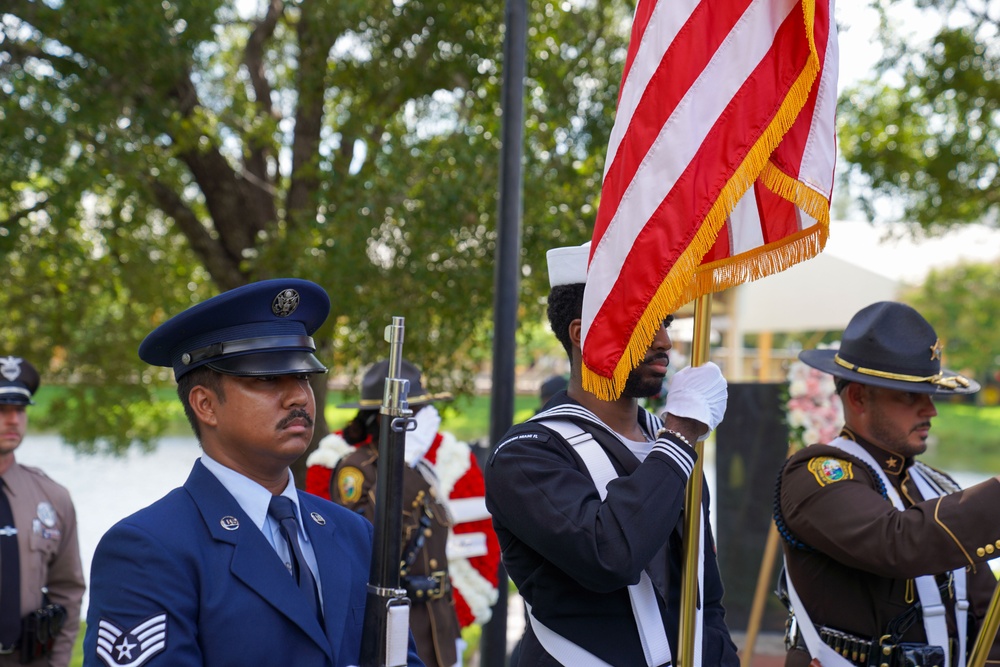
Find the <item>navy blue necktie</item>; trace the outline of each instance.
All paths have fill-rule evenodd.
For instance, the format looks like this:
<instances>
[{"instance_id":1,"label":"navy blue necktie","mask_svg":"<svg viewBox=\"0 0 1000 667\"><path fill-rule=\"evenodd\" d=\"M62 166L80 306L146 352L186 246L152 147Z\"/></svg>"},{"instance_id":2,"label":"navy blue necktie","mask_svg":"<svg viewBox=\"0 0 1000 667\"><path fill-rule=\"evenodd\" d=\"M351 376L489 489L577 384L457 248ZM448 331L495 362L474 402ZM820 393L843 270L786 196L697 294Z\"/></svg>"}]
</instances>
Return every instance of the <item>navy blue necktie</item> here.
<instances>
[{"instance_id":1,"label":"navy blue necktie","mask_svg":"<svg viewBox=\"0 0 1000 667\"><path fill-rule=\"evenodd\" d=\"M20 586L18 542L12 509L5 490L6 485L0 477L0 643L4 649L11 648L20 637Z\"/></svg>"},{"instance_id":2,"label":"navy blue necktie","mask_svg":"<svg viewBox=\"0 0 1000 667\"><path fill-rule=\"evenodd\" d=\"M292 574L317 618L322 619L314 577L302 553L298 538L298 527L294 503L290 498L278 495L273 496L269 504L268 514L279 523L283 535L289 546L289 552L292 562Z\"/></svg>"}]
</instances>

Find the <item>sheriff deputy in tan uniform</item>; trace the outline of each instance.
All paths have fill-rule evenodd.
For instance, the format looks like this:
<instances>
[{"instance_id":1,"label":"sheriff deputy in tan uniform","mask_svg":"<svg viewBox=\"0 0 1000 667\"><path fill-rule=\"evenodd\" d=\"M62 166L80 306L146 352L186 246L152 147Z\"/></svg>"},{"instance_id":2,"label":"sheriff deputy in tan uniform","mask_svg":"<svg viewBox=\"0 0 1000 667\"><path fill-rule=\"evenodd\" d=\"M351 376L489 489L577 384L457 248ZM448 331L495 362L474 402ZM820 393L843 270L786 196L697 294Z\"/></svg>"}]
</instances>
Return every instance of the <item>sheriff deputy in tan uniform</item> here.
<instances>
[{"instance_id":1,"label":"sheriff deputy in tan uniform","mask_svg":"<svg viewBox=\"0 0 1000 667\"><path fill-rule=\"evenodd\" d=\"M421 437L419 432L407 433L407 450L403 481L402 553L401 582L411 602L410 625L420 658L429 666L451 667L458 662L456 642L461 634L454 603L446 551L451 519L439 495L434 471L423 456L432 438ZM337 406L343 408L358 408L359 412L343 431L344 440L359 447L343 458L334 470L331 494L334 502L363 514L370 521L374 521L374 514L378 456L379 414L389 364L381 362L372 366L363 377L361 399L357 402ZM446 394L430 394L421 386L419 369L403 360L400 376L409 381L408 406L416 414L434 400L451 397Z\"/></svg>"},{"instance_id":2,"label":"sheriff deputy in tan uniform","mask_svg":"<svg viewBox=\"0 0 1000 667\"><path fill-rule=\"evenodd\" d=\"M75 510L67 490L49 478L39 469L18 464L14 453L23 440L28 422L26 409L40 382L38 373L30 363L19 357L3 356L0 360L0 477L2 484L0 503L0 666L22 664L53 667L67 667L78 631L81 603L85 587L78 544Z\"/></svg>"},{"instance_id":3,"label":"sheriff deputy in tan uniform","mask_svg":"<svg viewBox=\"0 0 1000 667\"><path fill-rule=\"evenodd\" d=\"M942 345L931 325L917 311L899 302L878 302L859 311L845 329L840 348L802 351L800 360L833 376L844 407L845 427L838 438L827 444L814 444L792 455L779 475L775 520L783 541L788 579L783 579L794 614L785 667L804 667L813 656L825 667L871 666L880 667L963 667L979 633L996 581L986 561L1000 555L1000 480L993 478L962 491L950 477L915 459L926 450L936 398L977 392L978 383L941 368ZM1000 648L994 642L987 662L1000 662Z\"/></svg>"}]
</instances>

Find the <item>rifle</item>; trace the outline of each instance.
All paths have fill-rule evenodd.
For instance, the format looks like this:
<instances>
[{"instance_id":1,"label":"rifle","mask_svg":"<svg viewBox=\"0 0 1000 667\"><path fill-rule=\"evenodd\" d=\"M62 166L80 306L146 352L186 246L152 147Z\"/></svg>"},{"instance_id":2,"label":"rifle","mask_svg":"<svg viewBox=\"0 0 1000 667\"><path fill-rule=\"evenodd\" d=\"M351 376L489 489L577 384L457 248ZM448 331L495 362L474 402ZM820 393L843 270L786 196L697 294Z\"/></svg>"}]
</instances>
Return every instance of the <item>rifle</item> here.
<instances>
[{"instance_id":1,"label":"rifle","mask_svg":"<svg viewBox=\"0 0 1000 667\"><path fill-rule=\"evenodd\" d=\"M413 429L416 424L407 403L409 382L400 377L404 328L404 318L394 316L385 331L385 340L390 344L389 367L380 411L379 450L374 518L373 548L362 634L360 667L403 667L407 664L410 602L400 584L400 561L402 533L402 498L406 431Z\"/></svg>"}]
</instances>

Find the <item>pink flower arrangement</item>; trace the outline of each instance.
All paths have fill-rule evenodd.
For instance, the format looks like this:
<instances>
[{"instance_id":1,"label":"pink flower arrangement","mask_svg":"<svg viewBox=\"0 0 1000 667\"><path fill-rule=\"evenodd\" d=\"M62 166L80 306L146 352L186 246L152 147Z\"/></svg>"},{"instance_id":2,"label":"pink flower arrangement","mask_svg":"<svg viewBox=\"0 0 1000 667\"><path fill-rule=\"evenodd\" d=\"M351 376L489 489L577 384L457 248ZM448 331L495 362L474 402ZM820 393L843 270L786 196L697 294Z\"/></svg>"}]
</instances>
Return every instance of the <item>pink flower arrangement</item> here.
<instances>
[{"instance_id":1,"label":"pink flower arrangement","mask_svg":"<svg viewBox=\"0 0 1000 667\"><path fill-rule=\"evenodd\" d=\"M843 424L843 411L841 401L835 390L834 380L832 376L817 370L798 360L790 365L788 374L789 390L789 398L786 408L786 416L789 429L790 442L802 446L817 443L827 443L837 436Z\"/></svg>"}]
</instances>

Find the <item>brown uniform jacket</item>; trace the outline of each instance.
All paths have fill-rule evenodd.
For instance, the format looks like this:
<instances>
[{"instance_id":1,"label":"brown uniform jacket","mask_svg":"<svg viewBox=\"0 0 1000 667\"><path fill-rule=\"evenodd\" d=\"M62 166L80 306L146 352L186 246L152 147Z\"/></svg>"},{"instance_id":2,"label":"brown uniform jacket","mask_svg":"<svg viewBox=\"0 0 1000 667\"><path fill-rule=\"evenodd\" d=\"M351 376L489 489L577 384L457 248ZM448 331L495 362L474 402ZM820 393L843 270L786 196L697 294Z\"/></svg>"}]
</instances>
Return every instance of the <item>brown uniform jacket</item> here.
<instances>
[{"instance_id":1,"label":"brown uniform jacket","mask_svg":"<svg viewBox=\"0 0 1000 667\"><path fill-rule=\"evenodd\" d=\"M430 519L429 534L408 574L414 577L425 577L436 575L444 582L444 595L432 599L410 594L411 604L410 623L419 656L428 666L451 667L457 662L456 641L461 635L454 604L448 570L446 551L450 520L446 509L437 497L435 489L418 469L404 466L402 544L404 552L418 528L421 517L427 511ZM339 462L333 475L332 498L334 502L363 514L370 521L374 521L374 512L378 454L377 449L370 444L360 446Z\"/></svg>"},{"instance_id":2,"label":"brown uniform jacket","mask_svg":"<svg viewBox=\"0 0 1000 667\"><path fill-rule=\"evenodd\" d=\"M81 602L85 587L78 542L75 510L67 490L49 478L40 469L20 465L15 462L3 475L17 530L20 568L21 610L22 617L42 606L42 587L47 587L50 601L64 606L68 612L66 622L48 659L33 661L32 666L63 667L68 665L79 628ZM0 666L20 664L18 651L10 655L0 656Z\"/></svg>"},{"instance_id":3,"label":"brown uniform jacket","mask_svg":"<svg viewBox=\"0 0 1000 667\"><path fill-rule=\"evenodd\" d=\"M1000 554L1000 523L996 513L1000 503L1000 483L992 479L952 494L924 501L908 473L913 463L858 439L858 443L871 453L902 497L905 510L899 511L880 493L877 474L860 460L835 447L813 444L789 458L779 477L776 522L782 536L788 571L814 624L827 626L867 638L881 638L890 621L908 609L917 597L912 578L923 575L937 575L965 566L970 606L968 648L973 646L997 581L986 561ZM922 621L917 619L902 640L927 643ZM791 650L786 661L786 667L805 665L810 661L806 652ZM1000 645L994 643L987 663L1000 664ZM954 616L949 608L949 627L954 641ZM953 601L944 594L946 606L953 607Z\"/></svg>"}]
</instances>

